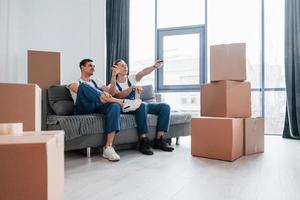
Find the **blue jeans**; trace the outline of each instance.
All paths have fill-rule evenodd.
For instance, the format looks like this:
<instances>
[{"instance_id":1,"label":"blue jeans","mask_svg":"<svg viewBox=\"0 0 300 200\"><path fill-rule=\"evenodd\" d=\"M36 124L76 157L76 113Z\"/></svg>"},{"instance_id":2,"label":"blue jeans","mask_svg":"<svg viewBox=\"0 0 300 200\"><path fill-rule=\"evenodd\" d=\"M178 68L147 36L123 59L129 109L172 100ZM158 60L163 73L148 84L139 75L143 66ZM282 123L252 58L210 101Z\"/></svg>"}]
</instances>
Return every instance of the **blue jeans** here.
<instances>
[{"instance_id":1,"label":"blue jeans","mask_svg":"<svg viewBox=\"0 0 300 200\"><path fill-rule=\"evenodd\" d=\"M80 83L79 87L78 87L76 103L75 102L74 110L75 114L82 114L101 113L105 115L105 133L110 133L114 131L116 132L116 133L120 131L120 118L121 108L119 104L115 103L105 103L105 104L100 101L100 97L103 93L101 91L94 88L89 85L84 83Z\"/></svg>"},{"instance_id":2,"label":"blue jeans","mask_svg":"<svg viewBox=\"0 0 300 200\"><path fill-rule=\"evenodd\" d=\"M125 114L135 114L136 121L137 125L137 130L139 135L143 134L147 134L149 132L148 125L147 114L153 114L158 116L157 125L157 132L161 131L166 132L168 132L169 128L170 114L170 107L168 104L164 103L145 103L143 102L137 110Z\"/></svg>"}]
</instances>

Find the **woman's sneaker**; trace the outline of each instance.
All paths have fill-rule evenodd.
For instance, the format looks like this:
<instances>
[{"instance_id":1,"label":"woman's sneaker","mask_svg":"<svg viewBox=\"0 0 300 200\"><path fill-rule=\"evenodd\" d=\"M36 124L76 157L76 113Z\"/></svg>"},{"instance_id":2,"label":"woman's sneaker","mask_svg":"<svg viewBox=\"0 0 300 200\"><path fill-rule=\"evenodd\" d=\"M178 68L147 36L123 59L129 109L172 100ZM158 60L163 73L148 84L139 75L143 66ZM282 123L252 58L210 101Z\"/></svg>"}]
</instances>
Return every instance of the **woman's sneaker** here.
<instances>
[{"instance_id":1,"label":"woman's sneaker","mask_svg":"<svg viewBox=\"0 0 300 200\"><path fill-rule=\"evenodd\" d=\"M123 106L122 105L122 110L123 112L127 112L134 111L139 108L142 102L141 99L129 100L131 99L124 99Z\"/></svg>"},{"instance_id":2,"label":"woman's sneaker","mask_svg":"<svg viewBox=\"0 0 300 200\"><path fill-rule=\"evenodd\" d=\"M108 147L104 147L103 150L103 157L109 160L110 161L118 161L120 160L120 156L117 154L112 146L106 146Z\"/></svg>"}]
</instances>

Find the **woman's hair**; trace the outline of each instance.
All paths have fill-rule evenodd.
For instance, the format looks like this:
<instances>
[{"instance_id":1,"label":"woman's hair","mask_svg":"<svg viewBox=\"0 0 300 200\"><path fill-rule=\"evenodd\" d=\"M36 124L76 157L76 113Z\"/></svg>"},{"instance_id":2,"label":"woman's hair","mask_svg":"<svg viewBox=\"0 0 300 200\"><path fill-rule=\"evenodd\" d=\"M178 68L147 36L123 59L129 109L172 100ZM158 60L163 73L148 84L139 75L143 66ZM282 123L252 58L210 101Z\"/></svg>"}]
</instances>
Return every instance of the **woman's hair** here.
<instances>
[{"instance_id":1,"label":"woman's hair","mask_svg":"<svg viewBox=\"0 0 300 200\"><path fill-rule=\"evenodd\" d=\"M114 65L116 65L120 62L124 60L121 59L117 59L113 64Z\"/></svg>"}]
</instances>

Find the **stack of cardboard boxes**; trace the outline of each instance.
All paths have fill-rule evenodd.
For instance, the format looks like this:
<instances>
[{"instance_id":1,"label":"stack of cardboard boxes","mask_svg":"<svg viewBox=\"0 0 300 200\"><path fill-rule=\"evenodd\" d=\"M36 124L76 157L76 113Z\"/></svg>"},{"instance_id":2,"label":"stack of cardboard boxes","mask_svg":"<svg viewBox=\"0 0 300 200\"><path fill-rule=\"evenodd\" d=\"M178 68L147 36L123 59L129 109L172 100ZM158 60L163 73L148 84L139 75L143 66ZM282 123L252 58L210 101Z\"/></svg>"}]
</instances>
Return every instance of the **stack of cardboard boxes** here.
<instances>
[{"instance_id":1,"label":"stack of cardboard boxes","mask_svg":"<svg viewBox=\"0 0 300 200\"><path fill-rule=\"evenodd\" d=\"M216 159L231 161L235 160L243 155L247 155L264 151L264 119L260 117L258 118L251 118L251 87L249 82L246 82L246 45L242 43L211 46L210 51L210 70L211 83L207 84L201 86L201 117L192 119L192 155Z\"/></svg>"}]
</instances>

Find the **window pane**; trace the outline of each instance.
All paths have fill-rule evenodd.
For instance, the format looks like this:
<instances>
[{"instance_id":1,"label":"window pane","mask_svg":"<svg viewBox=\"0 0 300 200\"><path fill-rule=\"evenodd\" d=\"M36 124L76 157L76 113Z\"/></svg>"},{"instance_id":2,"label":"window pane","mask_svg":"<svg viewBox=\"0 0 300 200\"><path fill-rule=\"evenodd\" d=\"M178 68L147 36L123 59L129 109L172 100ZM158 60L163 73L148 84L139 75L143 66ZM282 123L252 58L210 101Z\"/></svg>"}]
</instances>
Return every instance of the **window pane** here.
<instances>
[{"instance_id":1,"label":"window pane","mask_svg":"<svg viewBox=\"0 0 300 200\"><path fill-rule=\"evenodd\" d=\"M261 113L262 103L261 92L259 91L252 91L251 94L251 105L252 117L257 117L262 116Z\"/></svg>"},{"instance_id":2,"label":"window pane","mask_svg":"<svg viewBox=\"0 0 300 200\"><path fill-rule=\"evenodd\" d=\"M238 43L242 42L246 43L247 80L251 82L251 88L259 88L260 84L261 56L260 57L261 43L261 0L228 0L224 1L218 0L208 0L208 20L207 24L208 28L208 45L224 44L229 43Z\"/></svg>"},{"instance_id":3,"label":"window pane","mask_svg":"<svg viewBox=\"0 0 300 200\"><path fill-rule=\"evenodd\" d=\"M162 67L164 75L163 80L163 85L184 85L199 84L199 59L200 43L199 39L200 35L198 34L188 34L184 35L163 36L163 52L164 66Z\"/></svg>"},{"instance_id":4,"label":"window pane","mask_svg":"<svg viewBox=\"0 0 300 200\"><path fill-rule=\"evenodd\" d=\"M284 91L266 91L265 94L265 133L274 134L282 134L283 129L284 127L284 123L286 107L286 92Z\"/></svg>"},{"instance_id":5,"label":"window pane","mask_svg":"<svg viewBox=\"0 0 300 200\"><path fill-rule=\"evenodd\" d=\"M195 116L200 115L200 92L186 92L182 93L162 93L162 101L167 103L171 106L171 110L174 111L185 111L189 112Z\"/></svg>"},{"instance_id":6,"label":"window pane","mask_svg":"<svg viewBox=\"0 0 300 200\"><path fill-rule=\"evenodd\" d=\"M138 0L130 0L130 36L129 63L129 67L130 73L135 73L142 69L151 65L153 65L155 58L155 14L154 16L155 10L155 1L153 0L142 1ZM154 73L151 74L143 78L141 82L142 85L154 84Z\"/></svg>"},{"instance_id":7,"label":"window pane","mask_svg":"<svg viewBox=\"0 0 300 200\"><path fill-rule=\"evenodd\" d=\"M285 88L284 56L284 0L265 0L265 14L264 12L265 20L265 25L264 23L265 29L265 86L268 88Z\"/></svg>"},{"instance_id":8,"label":"window pane","mask_svg":"<svg viewBox=\"0 0 300 200\"><path fill-rule=\"evenodd\" d=\"M205 24L205 0L158 0L157 3L158 22L157 24L158 28L175 27L193 25Z\"/></svg>"}]
</instances>

